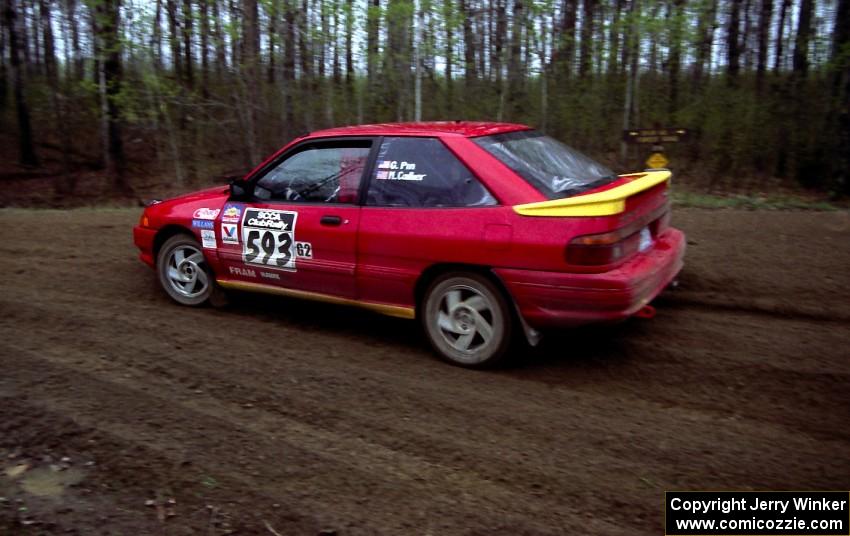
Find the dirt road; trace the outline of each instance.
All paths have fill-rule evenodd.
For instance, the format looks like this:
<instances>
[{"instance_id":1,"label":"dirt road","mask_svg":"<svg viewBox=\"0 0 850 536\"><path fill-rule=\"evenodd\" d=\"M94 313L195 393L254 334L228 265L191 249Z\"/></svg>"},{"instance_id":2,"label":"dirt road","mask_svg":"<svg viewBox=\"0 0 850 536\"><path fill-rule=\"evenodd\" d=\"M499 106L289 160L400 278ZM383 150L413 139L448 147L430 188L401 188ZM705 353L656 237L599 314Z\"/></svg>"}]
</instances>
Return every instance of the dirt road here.
<instances>
[{"instance_id":1,"label":"dirt road","mask_svg":"<svg viewBox=\"0 0 850 536\"><path fill-rule=\"evenodd\" d=\"M689 233L689 251L680 289L659 300L657 318L552 336L511 369L478 373L448 366L432 356L414 324L345 308L276 298L244 297L227 310L181 308L170 303L155 284L153 273L137 261L130 234L139 210L5 211L0 218L0 534L318 534L454 535L661 534L664 489L848 489L850 482L850 219L848 213L762 212L678 210L675 223Z\"/></svg>"}]
</instances>

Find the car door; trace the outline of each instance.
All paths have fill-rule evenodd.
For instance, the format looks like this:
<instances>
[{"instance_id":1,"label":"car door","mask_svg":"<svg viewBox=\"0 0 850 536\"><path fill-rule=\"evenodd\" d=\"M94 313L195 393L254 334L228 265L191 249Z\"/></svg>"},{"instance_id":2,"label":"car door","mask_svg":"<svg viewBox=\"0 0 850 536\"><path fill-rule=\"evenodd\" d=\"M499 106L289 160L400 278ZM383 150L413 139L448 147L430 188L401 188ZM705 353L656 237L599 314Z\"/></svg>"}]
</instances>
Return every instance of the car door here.
<instances>
[{"instance_id":1,"label":"car door","mask_svg":"<svg viewBox=\"0 0 850 536\"><path fill-rule=\"evenodd\" d=\"M357 237L360 216L359 189L372 147L373 139L308 140L293 148L249 179L246 186L250 198L244 202L228 201L220 213L220 258L223 264L226 278L256 285L264 285L354 299L356 292L355 278Z\"/></svg>"},{"instance_id":2,"label":"car door","mask_svg":"<svg viewBox=\"0 0 850 536\"><path fill-rule=\"evenodd\" d=\"M472 172L441 140L433 137L386 136L382 138L368 182L358 236L359 257L357 269L359 298L366 301L404 305L412 305L415 286L425 268L439 263L494 265L493 249L507 247L510 241L510 229L506 224L506 210Z\"/></svg>"}]
</instances>

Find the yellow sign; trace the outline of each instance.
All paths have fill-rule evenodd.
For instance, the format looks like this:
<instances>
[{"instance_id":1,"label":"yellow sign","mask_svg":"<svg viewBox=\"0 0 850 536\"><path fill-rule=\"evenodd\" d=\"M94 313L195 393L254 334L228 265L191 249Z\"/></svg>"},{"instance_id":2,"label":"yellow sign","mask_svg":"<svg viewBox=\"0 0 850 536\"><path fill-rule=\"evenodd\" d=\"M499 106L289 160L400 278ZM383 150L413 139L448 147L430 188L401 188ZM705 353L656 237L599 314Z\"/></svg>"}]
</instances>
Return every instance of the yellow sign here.
<instances>
[{"instance_id":1,"label":"yellow sign","mask_svg":"<svg viewBox=\"0 0 850 536\"><path fill-rule=\"evenodd\" d=\"M654 169L659 169L666 168L669 163L668 159L664 155L664 153L656 152L652 153L646 161L647 167Z\"/></svg>"}]
</instances>

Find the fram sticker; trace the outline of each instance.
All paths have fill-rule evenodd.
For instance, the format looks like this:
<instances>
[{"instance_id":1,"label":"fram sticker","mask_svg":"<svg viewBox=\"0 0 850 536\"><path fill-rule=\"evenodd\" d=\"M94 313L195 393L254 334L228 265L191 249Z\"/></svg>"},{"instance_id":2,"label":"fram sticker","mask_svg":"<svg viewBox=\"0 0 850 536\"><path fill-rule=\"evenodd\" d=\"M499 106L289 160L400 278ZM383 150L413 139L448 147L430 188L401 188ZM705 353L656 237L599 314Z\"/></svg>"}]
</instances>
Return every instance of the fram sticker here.
<instances>
[{"instance_id":1,"label":"fram sticker","mask_svg":"<svg viewBox=\"0 0 850 536\"><path fill-rule=\"evenodd\" d=\"M217 248L217 244L214 230L209 230L203 229L201 231L202 245L204 248L208 248L213 249Z\"/></svg>"},{"instance_id":2,"label":"fram sticker","mask_svg":"<svg viewBox=\"0 0 850 536\"><path fill-rule=\"evenodd\" d=\"M211 220L192 220L192 227L204 229L213 229L215 223Z\"/></svg>"},{"instance_id":3,"label":"fram sticker","mask_svg":"<svg viewBox=\"0 0 850 536\"><path fill-rule=\"evenodd\" d=\"M256 277L256 272L251 269L231 266L229 268L230 275L231 274L239 275L245 277Z\"/></svg>"},{"instance_id":4,"label":"fram sticker","mask_svg":"<svg viewBox=\"0 0 850 536\"><path fill-rule=\"evenodd\" d=\"M224 206L222 214L222 221L233 222L237 222L240 220L242 213L242 206L235 204L229 203Z\"/></svg>"},{"instance_id":5,"label":"fram sticker","mask_svg":"<svg viewBox=\"0 0 850 536\"><path fill-rule=\"evenodd\" d=\"M214 220L218 215L220 211L219 209L212 209L204 207L196 210L193 215L193 219L210 220Z\"/></svg>"},{"instance_id":6,"label":"fram sticker","mask_svg":"<svg viewBox=\"0 0 850 536\"><path fill-rule=\"evenodd\" d=\"M243 261L248 264L291 271L296 271L295 238L295 231L297 216L297 212L268 209L245 208L244 212L241 232Z\"/></svg>"},{"instance_id":7,"label":"fram sticker","mask_svg":"<svg viewBox=\"0 0 850 536\"><path fill-rule=\"evenodd\" d=\"M233 224L223 223L221 226L221 232L222 242L226 243L237 244L239 243L239 239L237 231L238 224Z\"/></svg>"}]
</instances>

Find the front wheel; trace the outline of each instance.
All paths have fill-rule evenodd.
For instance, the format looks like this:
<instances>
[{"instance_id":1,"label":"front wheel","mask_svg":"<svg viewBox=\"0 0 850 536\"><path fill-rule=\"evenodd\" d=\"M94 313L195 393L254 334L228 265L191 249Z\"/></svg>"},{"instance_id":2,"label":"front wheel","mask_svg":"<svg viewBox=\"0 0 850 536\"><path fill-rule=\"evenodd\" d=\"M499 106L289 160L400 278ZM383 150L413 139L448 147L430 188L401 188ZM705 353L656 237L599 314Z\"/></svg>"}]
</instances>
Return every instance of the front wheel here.
<instances>
[{"instance_id":1,"label":"front wheel","mask_svg":"<svg viewBox=\"0 0 850 536\"><path fill-rule=\"evenodd\" d=\"M513 324L508 303L498 288L487 277L472 273L456 273L443 276L434 281L426 292L421 310L423 325L427 336L434 349L445 359L454 364L466 367L481 368L495 365L505 358L511 343Z\"/></svg>"},{"instance_id":2,"label":"front wheel","mask_svg":"<svg viewBox=\"0 0 850 536\"><path fill-rule=\"evenodd\" d=\"M186 235L176 235L167 240L163 245L157 257L157 271L160 284L169 296L175 301L183 305L194 306L205 304L212 296L215 284L214 278L201 249L200 244L193 238Z\"/></svg>"}]
</instances>

